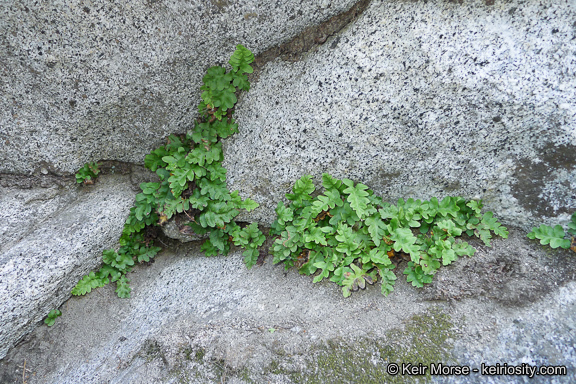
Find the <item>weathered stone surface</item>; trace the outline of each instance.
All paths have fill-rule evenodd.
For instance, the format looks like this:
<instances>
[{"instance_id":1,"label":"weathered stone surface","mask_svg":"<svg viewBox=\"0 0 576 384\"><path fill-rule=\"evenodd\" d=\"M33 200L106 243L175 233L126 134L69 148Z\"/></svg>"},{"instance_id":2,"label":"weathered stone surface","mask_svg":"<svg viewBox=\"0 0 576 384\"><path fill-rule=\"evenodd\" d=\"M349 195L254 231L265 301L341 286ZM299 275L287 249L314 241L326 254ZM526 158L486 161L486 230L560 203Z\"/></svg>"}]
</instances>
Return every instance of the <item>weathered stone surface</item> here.
<instances>
[{"instance_id":1,"label":"weathered stone surface","mask_svg":"<svg viewBox=\"0 0 576 384\"><path fill-rule=\"evenodd\" d=\"M567 251L550 252L525 238L522 231L512 230L509 240L495 240L492 248L478 247L477 256L462 259L439 271L435 284L421 291L406 283L399 266L397 288L387 297L382 296L378 286L372 286L345 299L339 287L329 282L313 284L311 277L301 276L294 270L286 272L282 266L272 266L270 257L263 266L247 270L243 265L241 252L235 251L228 257L202 257L198 245L183 245L161 253L150 267L138 267L130 276L133 291L131 300L118 299L110 286L84 297L72 298L61 307L63 314L52 328L41 326L0 363L0 381L10 383L22 376L22 363L27 360L28 383L131 383L220 382L243 383L252 381L281 383L304 382L315 378L322 382L393 382L394 378L385 375L386 364L391 361L415 362L420 361L468 364L477 369L481 363L546 364L567 365L569 377L556 377L560 383L575 380L576 356L571 347L576 340L572 330L576 324L576 286L573 273L576 261ZM472 293L463 283L453 288L449 295L439 296L448 280L456 278L466 279L477 271L495 286ZM455 382L481 382L488 377L473 374L469 376L450 378ZM493 382L524 382L524 377L495 377ZM526 291L537 292L519 299L512 305L500 297L519 297ZM499 267L503 260L515 266L516 270ZM507 279L521 281L525 277L524 284L510 285ZM398 375L398 382L410 382L409 377ZM566 276L557 286L552 280L558 276ZM543 290L540 281L549 280L550 284Z\"/></svg>"},{"instance_id":2,"label":"weathered stone surface","mask_svg":"<svg viewBox=\"0 0 576 384\"><path fill-rule=\"evenodd\" d=\"M185 132L192 124L199 99L199 89L201 78L209 66L226 63L236 44L243 44L257 53L288 40L301 31L351 7L355 1L344 0L316 2L288 1L146 1L137 2L101 1L82 3L37 3L33 1L0 4L0 131L0 172L26 174L45 169L58 173L74 173L86 162L108 159L142 163L145 154L160 144L163 137L175 132Z\"/></svg>"},{"instance_id":3,"label":"weathered stone surface","mask_svg":"<svg viewBox=\"0 0 576 384\"><path fill-rule=\"evenodd\" d=\"M175 220L169 220L166 224L162 226L162 232L168 237L172 239L178 240L182 242L188 242L206 239L209 235L200 235L196 234L191 231L190 227L184 226L181 228L176 224Z\"/></svg>"},{"instance_id":4,"label":"weathered stone surface","mask_svg":"<svg viewBox=\"0 0 576 384\"><path fill-rule=\"evenodd\" d=\"M279 61L269 64L249 93L245 94L236 111L240 132L225 143L225 159L230 187L261 203L262 207L250 217L268 223L274 220L273 208L300 176L311 173L319 183L321 173L328 172L339 178L350 178L366 184L389 201L410 197L425 199L435 196L461 195L467 198L481 197L489 209L505 222L529 229L533 224L565 222L576 207L576 62L574 58L576 43L573 21L576 16L574 4L549 1L500 1L490 7L485 1L447 2L374 1L354 24L297 63Z\"/></svg>"},{"instance_id":5,"label":"weathered stone surface","mask_svg":"<svg viewBox=\"0 0 576 384\"><path fill-rule=\"evenodd\" d=\"M54 188L34 188L27 190L19 190L11 188L1 188L2 209L0 220L9 224L2 228L2 235L7 241L3 242L0 254L0 358L4 357L8 349L25 334L33 330L49 311L60 306L70 295L71 290L82 276L97 267L100 262L102 250L116 244L134 198L131 184L126 176L104 176L95 186L79 190L78 186L70 186L60 191Z\"/></svg>"},{"instance_id":6,"label":"weathered stone surface","mask_svg":"<svg viewBox=\"0 0 576 384\"><path fill-rule=\"evenodd\" d=\"M65 207L77 199L78 195L78 188L70 182L62 187L53 184L49 186L43 187L39 185L24 189L11 187L0 187L0 225L0 253L12 247L13 245L32 232L54 213Z\"/></svg>"},{"instance_id":7,"label":"weathered stone surface","mask_svg":"<svg viewBox=\"0 0 576 384\"><path fill-rule=\"evenodd\" d=\"M0 171L14 174L37 173L31 178L0 176L0 236L0 357L26 332L32 332L0 362L0 382L13 383L24 377L27 383L61 383L286 382L345 382L382 380L387 361L416 362L418 358L478 366L482 363L567 365L569 376L551 378L551 382L574 382L576 309L575 259L570 251L550 251L524 238L532 224L563 222L576 207L576 126L575 4L550 1L435 1L374 1L357 22L335 35L309 26L348 8L354 2L248 2L212 1L208 3L149 1L127 5L1 5L0 86ZM365 183L387 200L452 195L482 198L498 218L515 225L509 240L494 241L490 250L477 242L478 253L441 270L432 285L418 291L405 283L399 267L397 290L385 299L374 286L345 299L333 283L312 284L312 279L270 264L247 271L237 250L228 257L201 258L198 244L180 245L163 251L152 266L131 272L132 300L118 300L111 285L86 297L70 299L60 308L64 314L52 329L40 324L45 315L64 301L79 278L98 264L102 250L115 245L134 195L133 185L150 179L150 173L124 163L131 176L107 175L89 190L79 190L54 175L75 171L88 160L109 159L138 162L169 133L185 131L193 120L200 78L207 66L225 62L236 43L285 59L266 64L250 92L242 95L237 111L240 133L224 144L230 187L262 204L259 210L238 219L273 222L275 205L302 174L312 173L318 182L322 171ZM475 376L449 378L454 382L524 382L524 378ZM303 30L308 32L282 48L272 48ZM325 44L303 54L315 42Z\"/></svg>"}]
</instances>

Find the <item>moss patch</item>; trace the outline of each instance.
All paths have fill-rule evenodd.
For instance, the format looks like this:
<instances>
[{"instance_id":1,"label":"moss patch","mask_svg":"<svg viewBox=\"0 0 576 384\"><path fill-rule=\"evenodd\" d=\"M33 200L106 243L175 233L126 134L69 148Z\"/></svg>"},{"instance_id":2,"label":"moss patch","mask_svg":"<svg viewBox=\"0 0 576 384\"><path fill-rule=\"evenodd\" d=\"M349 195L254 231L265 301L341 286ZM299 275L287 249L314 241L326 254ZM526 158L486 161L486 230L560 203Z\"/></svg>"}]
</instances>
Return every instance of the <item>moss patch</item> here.
<instances>
[{"instance_id":1,"label":"moss patch","mask_svg":"<svg viewBox=\"0 0 576 384\"><path fill-rule=\"evenodd\" d=\"M453 325L449 316L437 310L431 310L425 314L412 317L405 326L404 330L394 330L389 332L385 338L379 339L364 338L352 343L341 340L332 340L324 345L317 347L303 372L287 374L294 383L316 383L339 382L370 383L378 382L395 383L408 383L425 382L430 379L430 375L418 376L387 375L386 368L389 363L394 362L400 365L404 363L421 364L428 366L432 363L448 363L450 359L451 340Z\"/></svg>"},{"instance_id":2,"label":"moss patch","mask_svg":"<svg viewBox=\"0 0 576 384\"><path fill-rule=\"evenodd\" d=\"M195 352L195 357L196 361L200 363L204 359L205 353L205 351L202 347Z\"/></svg>"},{"instance_id":3,"label":"moss patch","mask_svg":"<svg viewBox=\"0 0 576 384\"><path fill-rule=\"evenodd\" d=\"M452 363L451 358L453 331L454 327L450 316L437 309L430 309L426 313L412 317L404 323L404 327L389 331L384 338L364 337L356 340L332 339L322 344L311 347L302 360L302 356L294 356L287 354L275 354L266 368L253 370L251 366L232 370L223 359L206 359L202 354L206 352L202 349L194 350L190 348L183 351L187 362L172 374L185 382L191 373L195 378L219 382L233 377L245 383L261 382L324 383L373 383L377 382L394 383L424 383L430 380L430 375L416 376L388 375L386 371L388 363L409 363L415 365L422 364L429 367L431 363Z\"/></svg>"},{"instance_id":4,"label":"moss patch","mask_svg":"<svg viewBox=\"0 0 576 384\"><path fill-rule=\"evenodd\" d=\"M156 340L147 340L144 344L143 348L139 354L139 356L143 357L148 363L155 359L161 359L165 365L167 365L167 361L161 346Z\"/></svg>"}]
</instances>

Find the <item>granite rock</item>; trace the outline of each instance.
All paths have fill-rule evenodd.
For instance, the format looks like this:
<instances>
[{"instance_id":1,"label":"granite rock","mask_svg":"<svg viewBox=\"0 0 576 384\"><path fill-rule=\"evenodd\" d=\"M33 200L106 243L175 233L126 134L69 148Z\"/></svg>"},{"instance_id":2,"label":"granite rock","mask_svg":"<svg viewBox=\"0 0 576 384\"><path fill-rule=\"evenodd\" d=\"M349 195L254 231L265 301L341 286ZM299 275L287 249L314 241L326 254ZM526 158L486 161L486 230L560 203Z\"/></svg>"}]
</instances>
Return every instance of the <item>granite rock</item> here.
<instances>
[{"instance_id":1,"label":"granite rock","mask_svg":"<svg viewBox=\"0 0 576 384\"><path fill-rule=\"evenodd\" d=\"M565 223L576 207L576 72L576 42L573 21L576 16L575 4L547 1L510 1L489 5L485 1L449 2L374 1L355 23L298 62L275 61L266 67L258 81L240 102L236 112L240 132L225 143L225 162L229 186L260 203L263 207L246 217L270 224L275 218L273 209L298 178L310 173L319 185L322 172L364 183L389 202L410 197L424 199L458 194L468 199L477 197L504 222L528 229L539 223Z\"/></svg>"},{"instance_id":2,"label":"granite rock","mask_svg":"<svg viewBox=\"0 0 576 384\"><path fill-rule=\"evenodd\" d=\"M60 174L75 173L86 161L115 160L142 163L145 155L160 144L165 136L177 132L185 132L192 125L199 100L201 79L208 67L226 62L238 43L258 53L288 40L306 28L321 22L348 9L354 4L354 0L340 0L316 2L289 1L234 1L230 0L192 1L179 0L169 1L146 0L134 2L100 1L41 3L26 1L0 4L0 157L0 173L29 174L45 169Z\"/></svg>"},{"instance_id":3,"label":"granite rock","mask_svg":"<svg viewBox=\"0 0 576 384\"><path fill-rule=\"evenodd\" d=\"M563 250L550 253L525 238L523 232L512 228L509 240L495 239L491 249L476 244L478 251L473 258L463 258L439 271L434 284L420 291L407 283L399 268L395 290L387 297L382 296L378 286L370 286L343 299L341 288L330 282L312 283L312 277L299 275L295 270L285 271L282 265L274 266L269 257L264 265L247 270L243 265L241 251L233 250L230 255L206 258L200 254L199 245L185 244L161 252L150 267L138 267L129 276L133 290L131 300L116 298L113 287L108 286L84 297L73 297L60 308L63 314L50 329L42 324L0 362L0 381L10 383L22 377L22 363L27 360L28 383L199 383L224 381L234 383L259 382L291 383L298 382L395 382L394 377L385 375L386 364L402 357L404 363L417 363L416 359L432 358L433 362L460 364L480 369L480 363L542 364L566 365L569 375L551 377L558 382L569 382L575 378L576 356L571 346L575 341L572 330L576 324L576 286L573 272L576 260ZM451 279L472 277L476 272L495 286L474 292L464 285L455 286L446 296L439 295ZM523 383L524 376L487 377L473 374L450 378L451 382L462 383L483 381ZM527 291L535 292L513 302L500 300L498 296L515 297ZM504 261L513 264L516 269L499 268ZM408 376L397 376L403 382L411 382Z\"/></svg>"},{"instance_id":4,"label":"granite rock","mask_svg":"<svg viewBox=\"0 0 576 384\"><path fill-rule=\"evenodd\" d=\"M38 4L0 5L0 104L1 236L0 253L0 357L0 382L15 382L24 376L28 383L140 383L273 381L280 383L319 378L351 383L343 374L364 372L366 381L379 379L392 356L409 359L421 353L463 364L497 363L562 364L570 368L568 377L552 378L551 382L575 381L576 358L569 346L574 344L576 289L572 251L550 251L525 238L526 230L537 223L565 223L576 206L576 69L575 8L573 2L537 1L373 1L356 22L336 33L314 34L318 47L299 37L290 44L301 50L298 55L281 56L262 66L250 92L242 95L236 111L240 132L224 143L229 188L262 204L258 210L237 219L268 224L275 220L274 208L297 179L308 172L319 185L322 172L364 183L387 200L453 195L483 199L488 209L511 228L510 240L493 240L493 249L476 242L478 253L439 271L433 284L417 292L401 276L394 292L385 299L374 286L345 299L333 283L312 284L312 279L270 264L247 271L237 248L227 257L203 258L198 243L169 245L148 268L138 266L131 275L132 299L118 300L111 285L82 298L68 298L79 277L97 267L102 250L115 245L134 196L134 185L150 179L148 171L131 169L131 175L107 175L85 190L58 176L74 172L87 161L107 159L137 163L168 134L186 132L195 117L200 78L208 66L225 62L236 43L243 43L256 53L269 52L300 32L349 8L353 1L286 2L176 1L129 3ZM58 306L64 314L52 328L38 326L47 313ZM449 378L462 383L487 378ZM498 379L524 382L522 377L506 377ZM417 326L425 319L432 319L431 326Z\"/></svg>"},{"instance_id":5,"label":"granite rock","mask_svg":"<svg viewBox=\"0 0 576 384\"><path fill-rule=\"evenodd\" d=\"M79 190L79 186L70 186L61 190L36 188L18 191L12 188L6 191L2 188L2 206L9 208L0 212L3 222L11 223L15 214L18 218L17 227L11 224L9 228L3 228L3 234L9 242L4 243L0 253L0 301L2 309L0 313L0 359L24 335L34 329L50 310L58 307L70 297L70 292L83 275L95 269L101 261L102 250L116 245L124 223L134 199L132 185L126 176L105 176L96 186ZM10 207L23 208L13 213Z\"/></svg>"}]
</instances>

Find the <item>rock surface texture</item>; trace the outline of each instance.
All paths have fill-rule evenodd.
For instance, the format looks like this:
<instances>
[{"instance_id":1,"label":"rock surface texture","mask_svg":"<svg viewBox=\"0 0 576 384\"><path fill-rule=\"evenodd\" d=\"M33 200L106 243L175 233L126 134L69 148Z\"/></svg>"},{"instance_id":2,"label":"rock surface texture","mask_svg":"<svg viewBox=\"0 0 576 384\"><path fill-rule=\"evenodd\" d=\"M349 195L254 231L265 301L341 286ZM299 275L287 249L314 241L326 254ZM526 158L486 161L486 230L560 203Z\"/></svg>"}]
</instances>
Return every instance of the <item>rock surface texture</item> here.
<instances>
[{"instance_id":1,"label":"rock surface texture","mask_svg":"<svg viewBox=\"0 0 576 384\"><path fill-rule=\"evenodd\" d=\"M7 207L0 215L4 227L0 229L7 240L0 254L0 301L2 308L0 315L0 357L4 356L9 348L23 335L36 327L38 322L44 319L50 310L59 307L70 295L70 291L82 276L95 268L100 263L97 257L104 247L114 246L133 201L131 186L124 178L115 177L106 180L89 191L79 191L75 188L58 192L56 188L45 188L37 187L15 193L13 188L0 188L0 205ZM18 217L25 228L13 225L14 216ZM12 234L12 228L17 228L21 235L18 239ZM20 208L20 204L25 207L17 212L12 212L13 207ZM45 214L44 210L52 210L51 214Z\"/></svg>"},{"instance_id":2,"label":"rock surface texture","mask_svg":"<svg viewBox=\"0 0 576 384\"><path fill-rule=\"evenodd\" d=\"M110 286L84 297L70 299L61 308L63 315L52 328L41 326L31 334L0 363L0 382L11 383L22 377L22 363L27 360L28 383L198 383L215 382L246 383L255 382L293 383L414 382L410 376L386 376L386 364L391 361L464 364L477 369L481 363L497 364L567 365L569 376L554 376L555 382L571 382L576 379L575 335L571 331L576 325L576 285L573 274L576 259L564 251L548 255L546 250L524 238L524 233L512 230L509 240L495 240L491 249L474 242L477 254L439 272L434 283L422 290L413 289L400 274L395 291L385 298L377 287L369 287L345 299L336 285L329 282L313 284L311 278L268 262L251 270L244 268L240 251L226 257L203 258L197 246L181 245L159 255L155 263L130 274L133 288L132 299L119 300ZM450 378L453 382L525 382L523 377L474 375ZM537 377L534 382L550 382L544 377Z\"/></svg>"},{"instance_id":3,"label":"rock surface texture","mask_svg":"<svg viewBox=\"0 0 576 384\"><path fill-rule=\"evenodd\" d=\"M195 107L200 99L198 90L201 78L209 66L226 62L237 43L241 43L258 53L291 38L304 29L348 9L354 4L353 0L310 2L295 1L232 1L222 0L200 1L167 1L143 0L127 3L123 1L67 2L56 4L28 2L3 2L0 6L0 53L2 69L0 76L0 173L32 173L44 167L57 173L75 173L85 162L103 159L110 159L142 163L145 154L160 144L165 136L177 132L186 132L195 118Z\"/></svg>"},{"instance_id":4,"label":"rock surface texture","mask_svg":"<svg viewBox=\"0 0 576 384\"><path fill-rule=\"evenodd\" d=\"M274 219L273 208L301 175L312 174L319 182L322 171L363 182L389 201L410 197L427 199L433 196L460 195L470 199L477 196L506 223L527 228L552 216L551 222L565 221L576 206L576 44L574 22L576 10L572 4L550 1L500 2L490 7L479 1L458 4L447 2L374 1L357 22L297 63L279 61L269 64L236 110L241 132L226 143L225 158L229 185L265 206L253 216L266 223Z\"/></svg>"},{"instance_id":5,"label":"rock surface texture","mask_svg":"<svg viewBox=\"0 0 576 384\"><path fill-rule=\"evenodd\" d=\"M192 1L145 0L134 2L37 3L28 1L0 5L0 383L250 383L409 382L415 377L386 375L388 362L461 364L476 368L488 364L567 366L567 376L536 376L533 383L576 382L576 274L576 258L570 250L551 250L525 238L528 228L541 223L565 225L576 204L576 2L547 0L393 1ZM195 121L201 77L209 66L224 63L239 42L257 54L251 91L241 95L235 114L240 132L223 142L229 188L260 203L260 208L238 219L269 225L275 218L274 208L300 176L310 173L318 183L322 172L364 183L389 202L408 197L426 199L451 195L483 199L485 206L510 228L510 238L494 240L491 248L470 239L478 253L439 270L433 283L418 291L406 282L400 265L395 291L385 298L375 286L343 298L338 286L328 282L313 284L311 278L266 262L247 271L240 250L234 248L229 257L203 258L199 243L183 234L175 221L168 224L173 241L159 235L164 249L149 266L138 266L130 274L132 299L118 299L111 285L83 297L70 298L70 291L80 277L100 265L102 249L115 247L140 182L150 181L150 174L137 164L170 133L185 133ZM106 171L93 186L79 187L72 176L85 162L106 160ZM525 383L525 376L472 376L432 377L430 381L464 383ZM64 314L51 329L40 323L54 307Z\"/></svg>"},{"instance_id":6,"label":"rock surface texture","mask_svg":"<svg viewBox=\"0 0 576 384\"><path fill-rule=\"evenodd\" d=\"M0 357L53 308L61 304L80 277L98 265L103 249L111 247L119 236L135 194L126 182L110 183L96 194L80 199L73 179L59 176L76 172L86 161L113 160L130 168L123 160L142 164L145 155L170 133L183 132L193 123L201 77L209 66L226 61L234 46L240 42L261 51L277 45L309 27L346 11L355 4L352 0L319 3L242 1L172 2L145 1L127 4L123 2L100 2L81 4L4 3L0 5L0 146L0 183L3 187L0 253L0 287L3 309L0 325ZM32 280L34 288L26 287ZM138 179L137 171L131 179Z\"/></svg>"}]
</instances>

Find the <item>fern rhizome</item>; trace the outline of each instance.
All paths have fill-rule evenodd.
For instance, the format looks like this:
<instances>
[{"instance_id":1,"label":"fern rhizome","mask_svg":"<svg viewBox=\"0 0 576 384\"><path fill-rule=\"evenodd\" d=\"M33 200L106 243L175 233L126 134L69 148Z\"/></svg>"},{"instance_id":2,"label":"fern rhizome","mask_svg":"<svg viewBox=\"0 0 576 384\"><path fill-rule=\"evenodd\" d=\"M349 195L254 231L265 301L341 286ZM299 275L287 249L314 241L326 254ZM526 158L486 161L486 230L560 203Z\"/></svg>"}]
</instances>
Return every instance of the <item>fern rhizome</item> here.
<instances>
[{"instance_id":1,"label":"fern rhizome","mask_svg":"<svg viewBox=\"0 0 576 384\"><path fill-rule=\"evenodd\" d=\"M481 201L466 201L460 197L447 197L440 201L434 198L429 201L399 199L397 206L384 202L363 184L334 178L328 174L322 174L324 192L314 197L315 188L311 176L307 175L296 181L291 193L286 195L290 205L279 202L276 211L277 216L269 233L275 238L272 250L274 263L283 263L287 269L295 265L303 275L315 275L314 283L327 278L341 286L345 297L380 280L382 293L386 295L392 291L396 276L392 270L405 258L407 280L417 287L430 282L441 265L447 265L464 255L472 256L476 249L457 238L464 233L480 237L488 247L493 233L506 238L508 233L489 212L481 214ZM103 263L100 269L83 277L72 291L73 295L83 295L114 281L118 296L126 298L132 293L126 275L136 263L149 262L159 251L148 228L163 224L177 214L183 214L189 219L187 224L195 234L208 236L201 249L208 256L228 253L232 244L243 247L244 262L249 269L258 262L259 250L266 238L255 223L242 227L233 220L244 209L250 212L259 205L250 199L242 200L237 191L229 192L226 182L226 169L222 167L223 154L221 140L239 131L232 117L238 91L249 91L250 85L246 73L252 73L253 53L239 44L229 61L230 70L220 66L210 67L203 79L201 102L198 108L199 117L187 135L170 135L165 144L145 157L145 166L158 175L159 182L143 183L127 218L117 249L103 250ZM97 177L93 167L85 166L81 171L80 179Z\"/></svg>"}]
</instances>

